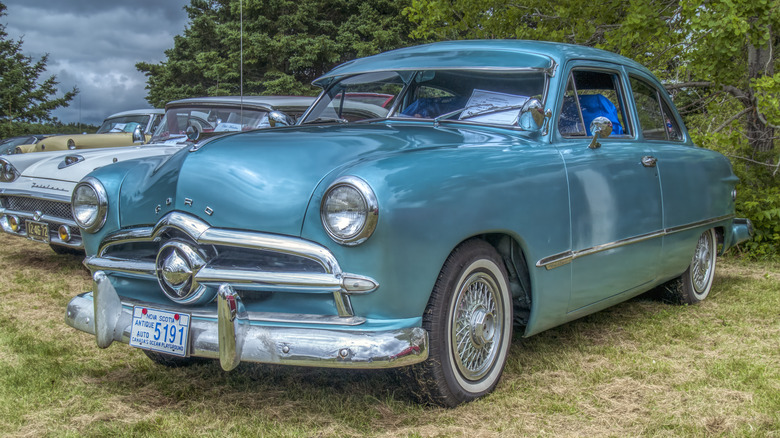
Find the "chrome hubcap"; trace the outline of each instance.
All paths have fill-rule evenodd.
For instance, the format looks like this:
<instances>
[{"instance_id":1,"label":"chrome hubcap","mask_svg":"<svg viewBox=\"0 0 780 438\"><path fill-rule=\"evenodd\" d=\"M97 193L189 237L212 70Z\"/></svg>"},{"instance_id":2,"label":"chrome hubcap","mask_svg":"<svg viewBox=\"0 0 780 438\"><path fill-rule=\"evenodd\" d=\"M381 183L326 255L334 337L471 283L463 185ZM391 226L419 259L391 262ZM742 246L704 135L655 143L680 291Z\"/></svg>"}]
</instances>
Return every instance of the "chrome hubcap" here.
<instances>
[{"instance_id":1,"label":"chrome hubcap","mask_svg":"<svg viewBox=\"0 0 780 438\"><path fill-rule=\"evenodd\" d=\"M706 232L700 237L695 250L691 268L693 286L696 294L700 294L705 292L709 284L712 273L712 259L715 257L713 247L714 243L711 239L711 232Z\"/></svg>"},{"instance_id":2,"label":"chrome hubcap","mask_svg":"<svg viewBox=\"0 0 780 438\"><path fill-rule=\"evenodd\" d=\"M496 359L500 346L503 316L503 308L498 295L499 290L494 280L489 276L483 273L475 273L468 277L458 292L456 299L451 330L451 341L454 348L455 362L459 371L465 378L473 381L481 379L490 371Z\"/></svg>"}]
</instances>

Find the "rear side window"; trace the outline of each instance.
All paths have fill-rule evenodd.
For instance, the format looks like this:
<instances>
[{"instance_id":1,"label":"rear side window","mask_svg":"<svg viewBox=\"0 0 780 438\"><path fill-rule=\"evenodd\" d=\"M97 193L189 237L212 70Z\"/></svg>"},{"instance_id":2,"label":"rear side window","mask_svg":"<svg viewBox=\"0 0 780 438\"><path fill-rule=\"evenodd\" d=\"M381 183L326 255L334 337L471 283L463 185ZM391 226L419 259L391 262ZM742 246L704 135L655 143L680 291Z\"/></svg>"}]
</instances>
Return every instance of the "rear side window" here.
<instances>
[{"instance_id":1,"label":"rear side window","mask_svg":"<svg viewBox=\"0 0 780 438\"><path fill-rule=\"evenodd\" d=\"M639 120L639 125L643 135L646 139L655 140L666 140L681 141L682 137L680 129L673 114L670 107L661 97L659 92L656 87L638 78L631 76L630 82Z\"/></svg>"},{"instance_id":2,"label":"rear side window","mask_svg":"<svg viewBox=\"0 0 780 438\"><path fill-rule=\"evenodd\" d=\"M569 78L558 123L559 132L566 137L581 137L592 136L590 125L595 118L602 116L607 118L612 122L613 128L611 136L631 136L630 127L625 118L625 100L621 91L619 77L616 73L582 70L573 70Z\"/></svg>"}]
</instances>

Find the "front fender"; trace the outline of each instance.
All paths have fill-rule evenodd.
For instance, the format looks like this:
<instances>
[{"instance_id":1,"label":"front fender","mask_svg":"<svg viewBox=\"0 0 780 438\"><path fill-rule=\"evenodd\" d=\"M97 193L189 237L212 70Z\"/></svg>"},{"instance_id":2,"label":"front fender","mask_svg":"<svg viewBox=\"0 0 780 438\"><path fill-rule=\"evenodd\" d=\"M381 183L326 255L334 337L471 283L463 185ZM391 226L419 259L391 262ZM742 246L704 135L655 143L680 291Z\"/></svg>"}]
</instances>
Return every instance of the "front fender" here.
<instances>
[{"instance_id":1,"label":"front fender","mask_svg":"<svg viewBox=\"0 0 780 438\"><path fill-rule=\"evenodd\" d=\"M485 146L415 150L357 164L329 177L317 188L307 211L301 237L319 242L331 249L345 271L371 277L379 282L380 288L371 294L352 297L355 313L368 317L389 317L408 318L422 315L435 282L446 258L457 245L472 237L490 233L504 233L519 242L530 262L570 248L568 198L562 160L554 149L541 146ZM380 206L377 229L365 243L354 247L340 246L327 237L320 220L320 205L324 192L332 181L343 175L353 175L364 179L374 190ZM536 276L532 271L532 280L562 282L546 288L565 295L564 304L569 300L566 279L547 277L545 271Z\"/></svg>"}]
</instances>

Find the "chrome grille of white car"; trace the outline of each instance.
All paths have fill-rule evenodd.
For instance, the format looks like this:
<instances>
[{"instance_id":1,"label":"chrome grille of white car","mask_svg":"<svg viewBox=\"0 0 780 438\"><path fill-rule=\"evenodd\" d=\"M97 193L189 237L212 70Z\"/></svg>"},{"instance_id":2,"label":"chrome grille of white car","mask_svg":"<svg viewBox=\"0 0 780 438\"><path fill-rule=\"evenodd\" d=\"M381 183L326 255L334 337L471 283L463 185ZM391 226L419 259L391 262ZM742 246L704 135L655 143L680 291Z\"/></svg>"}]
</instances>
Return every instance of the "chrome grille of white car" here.
<instances>
[{"instance_id":1,"label":"chrome grille of white car","mask_svg":"<svg viewBox=\"0 0 780 438\"><path fill-rule=\"evenodd\" d=\"M3 206L8 209L14 211L34 213L39 210L42 214L54 217L72 220L72 215L70 203L18 196L5 196Z\"/></svg>"}]
</instances>

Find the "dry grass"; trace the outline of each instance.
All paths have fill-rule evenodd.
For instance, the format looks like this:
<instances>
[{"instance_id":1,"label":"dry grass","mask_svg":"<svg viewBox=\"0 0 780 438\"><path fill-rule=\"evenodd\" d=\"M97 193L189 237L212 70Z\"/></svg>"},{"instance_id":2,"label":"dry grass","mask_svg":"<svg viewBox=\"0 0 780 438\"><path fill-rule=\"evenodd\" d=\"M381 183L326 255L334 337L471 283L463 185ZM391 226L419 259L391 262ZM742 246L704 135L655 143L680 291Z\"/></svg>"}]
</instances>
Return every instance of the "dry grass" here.
<instances>
[{"instance_id":1,"label":"dry grass","mask_svg":"<svg viewBox=\"0 0 780 438\"><path fill-rule=\"evenodd\" d=\"M56 255L44 246L0 234L0 329L0 435L24 437L55 436L375 436L379 437L608 436L757 436L780 437L780 265L774 264L748 264L722 259L712 296L699 306L673 306L642 297L527 339L515 338L505 374L495 393L476 402L450 410L417 405L403 373L363 371L355 372L244 364L227 374L214 363L172 370L155 365L140 352L123 345L98 350L93 338L63 324L64 309L69 298L91 287L89 275L76 258Z\"/></svg>"}]
</instances>

